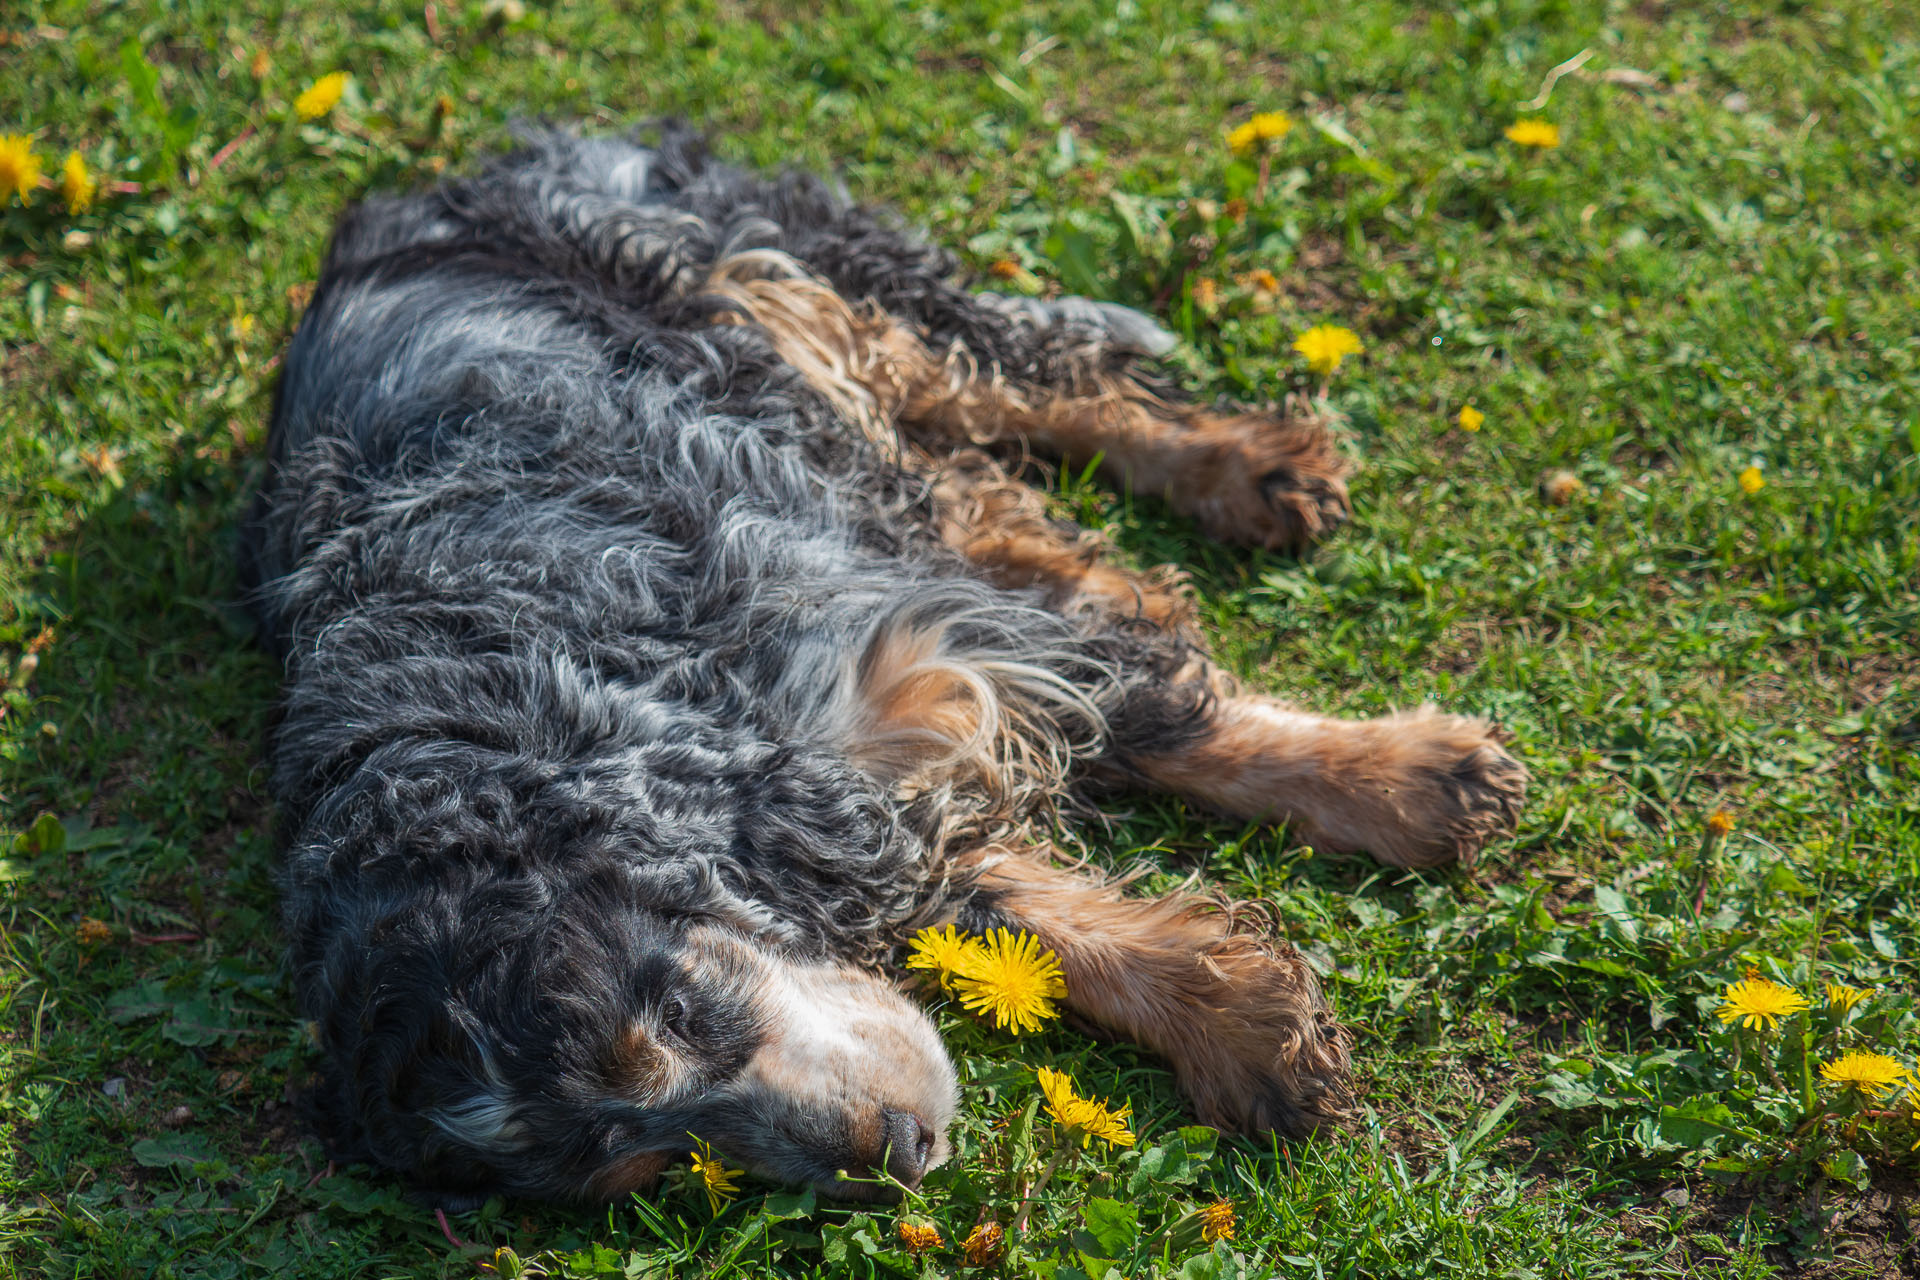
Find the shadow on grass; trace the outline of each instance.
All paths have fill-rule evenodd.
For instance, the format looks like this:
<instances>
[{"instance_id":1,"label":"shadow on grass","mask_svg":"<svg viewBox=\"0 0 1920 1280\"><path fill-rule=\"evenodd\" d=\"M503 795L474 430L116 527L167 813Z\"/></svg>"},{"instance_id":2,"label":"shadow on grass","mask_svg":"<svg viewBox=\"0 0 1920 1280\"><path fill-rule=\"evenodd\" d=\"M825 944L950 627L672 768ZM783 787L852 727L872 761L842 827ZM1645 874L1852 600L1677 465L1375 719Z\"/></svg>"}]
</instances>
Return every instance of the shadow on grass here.
<instances>
[{"instance_id":1,"label":"shadow on grass","mask_svg":"<svg viewBox=\"0 0 1920 1280\"><path fill-rule=\"evenodd\" d=\"M127 464L119 486L53 543L37 575L5 601L24 633L44 635L27 716L15 721L3 780L9 826L22 833L8 853L7 948L13 967L8 1020L19 1034L6 1055L14 1096L0 1111L15 1127L20 1166L0 1181L7 1197L43 1206L51 1221L34 1230L53 1270L106 1265L145 1274L236 1226L231 1210L291 1185L301 1154L285 1095L287 1071L298 1061L297 1029L282 977L260 747L277 677L233 602L232 526L256 467L224 448L197 447L186 435L154 465ZM164 1221L128 1212L165 1207Z\"/></svg>"}]
</instances>

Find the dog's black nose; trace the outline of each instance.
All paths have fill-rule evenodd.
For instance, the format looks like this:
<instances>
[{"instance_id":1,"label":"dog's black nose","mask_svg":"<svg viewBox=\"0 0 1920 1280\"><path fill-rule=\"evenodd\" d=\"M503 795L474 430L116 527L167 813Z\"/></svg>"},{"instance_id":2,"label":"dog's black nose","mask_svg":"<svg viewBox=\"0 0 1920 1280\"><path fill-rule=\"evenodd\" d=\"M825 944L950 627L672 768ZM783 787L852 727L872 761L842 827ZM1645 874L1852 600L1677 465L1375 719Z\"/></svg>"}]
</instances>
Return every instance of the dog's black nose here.
<instances>
[{"instance_id":1,"label":"dog's black nose","mask_svg":"<svg viewBox=\"0 0 1920 1280\"><path fill-rule=\"evenodd\" d=\"M936 1135L918 1116L903 1111L888 1109L882 1112L883 1139L886 1145L885 1172L910 1189L917 1187L924 1176L934 1144Z\"/></svg>"}]
</instances>

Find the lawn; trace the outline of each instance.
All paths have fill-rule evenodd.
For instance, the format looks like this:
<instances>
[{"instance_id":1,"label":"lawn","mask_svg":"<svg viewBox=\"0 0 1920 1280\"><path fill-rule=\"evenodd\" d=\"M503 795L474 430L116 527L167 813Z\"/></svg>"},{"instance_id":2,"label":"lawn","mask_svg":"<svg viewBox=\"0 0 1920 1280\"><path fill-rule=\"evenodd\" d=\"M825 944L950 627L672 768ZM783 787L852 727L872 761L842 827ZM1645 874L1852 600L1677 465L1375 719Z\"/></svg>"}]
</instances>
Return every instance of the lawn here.
<instances>
[{"instance_id":1,"label":"lawn","mask_svg":"<svg viewBox=\"0 0 1920 1280\"><path fill-rule=\"evenodd\" d=\"M1920 1098L1831 1080L1845 1052L1920 1056L1920 149L1920 19L1904 4L1537 0L1184 5L848 0L803 17L778 4L222 3L19 3L0 16L0 134L30 134L48 184L0 191L0 1117L0 1275L79 1276L741 1275L1869 1277L1920 1270ZM1365 1114L1352 1131L1289 1147L1196 1131L1155 1060L1059 1027L1015 1039L940 1011L967 1095L956 1157L903 1209L853 1212L748 1181L720 1212L679 1176L653 1198L587 1213L496 1202L445 1224L366 1169L329 1170L288 1102L313 1060L282 970L261 749L277 679L233 604L232 526L260 465L276 365L343 201L473 164L523 115L618 127L666 113L701 121L733 160L836 171L857 196L895 204L1001 288L1089 293L1149 309L1185 340L1173 362L1195 389L1257 399L1325 395L1358 460L1356 520L1307 561L1212 547L1154 503L1066 474L1060 508L1109 528L1129 556L1186 565L1223 659L1250 683L1325 710L1365 715L1426 700L1499 719L1535 780L1519 833L1463 872L1394 873L1144 797L1087 838L1093 857L1267 897L1355 1032ZM1059 1161L1002 1263L974 1270L959 1243L984 1220L1010 1227L1054 1139L1034 1110L1040 1065L1131 1111L1137 1142ZM1716 1017L1728 984L1791 986L1809 1007L1751 1028ZM1319 322L1351 328L1365 348L1322 380L1289 346ZM1258 112L1286 112L1292 130L1236 156L1227 137ZM352 76L339 104L303 123L296 96L330 71ZM71 149L99 188L77 213L57 186ZM1555 147L1509 139L1520 120L1557 125ZM1199 1209L1225 1201L1232 1238L1209 1241Z\"/></svg>"}]
</instances>

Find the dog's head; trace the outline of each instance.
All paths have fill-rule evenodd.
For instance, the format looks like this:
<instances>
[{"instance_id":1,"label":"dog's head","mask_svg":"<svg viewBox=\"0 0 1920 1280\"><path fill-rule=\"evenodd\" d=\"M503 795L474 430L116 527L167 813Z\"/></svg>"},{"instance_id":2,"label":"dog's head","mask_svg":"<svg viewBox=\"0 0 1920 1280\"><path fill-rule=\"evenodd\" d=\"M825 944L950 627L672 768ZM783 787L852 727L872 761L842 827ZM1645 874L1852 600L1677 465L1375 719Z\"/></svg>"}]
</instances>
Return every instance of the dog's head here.
<instances>
[{"instance_id":1,"label":"dog's head","mask_svg":"<svg viewBox=\"0 0 1920 1280\"><path fill-rule=\"evenodd\" d=\"M955 1102L954 1071L927 1016L887 984L857 968L770 944L734 922L663 912L609 876L554 897L551 885L502 879L423 909L416 901L390 927L370 929L349 992L336 986L322 1005L333 1014L321 1031L333 1059L332 1126L352 1153L402 1170L446 1205L498 1192L552 1199L605 1201L645 1187L700 1140L758 1175L848 1200L885 1198L895 1182L911 1187L946 1158Z\"/></svg>"}]
</instances>

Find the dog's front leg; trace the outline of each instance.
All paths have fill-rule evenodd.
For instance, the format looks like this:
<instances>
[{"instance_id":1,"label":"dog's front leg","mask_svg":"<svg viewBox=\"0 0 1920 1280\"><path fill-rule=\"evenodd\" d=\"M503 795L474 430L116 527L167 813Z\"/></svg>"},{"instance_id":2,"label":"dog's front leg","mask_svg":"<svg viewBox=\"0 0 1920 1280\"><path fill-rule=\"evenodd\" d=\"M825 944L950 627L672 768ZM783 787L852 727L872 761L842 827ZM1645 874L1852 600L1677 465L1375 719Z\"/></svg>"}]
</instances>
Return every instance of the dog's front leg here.
<instances>
[{"instance_id":1,"label":"dog's front leg","mask_svg":"<svg viewBox=\"0 0 1920 1280\"><path fill-rule=\"evenodd\" d=\"M1472 858L1487 842L1512 833L1526 792L1528 772L1500 746L1489 723L1424 707L1370 720L1346 720L1304 712L1263 696L1246 695L1221 698L1206 733L1174 754L1134 758L1127 763L1152 782L1240 819L1293 821L1307 840L1335 851L1367 850L1383 862L1401 866L1430 866Z\"/></svg>"},{"instance_id":2,"label":"dog's front leg","mask_svg":"<svg viewBox=\"0 0 1920 1280\"><path fill-rule=\"evenodd\" d=\"M1113 883L1055 866L1045 850L994 848L979 850L976 904L962 922L977 931L1003 926L1028 931L1059 955L1071 1011L1102 1028L1135 1040L1167 1057L1200 1119L1229 1130L1300 1135L1345 1117L1351 1105L1347 1036L1335 1020L1307 963L1289 946L1243 928L1221 904L1190 895L1130 899Z\"/></svg>"}]
</instances>

